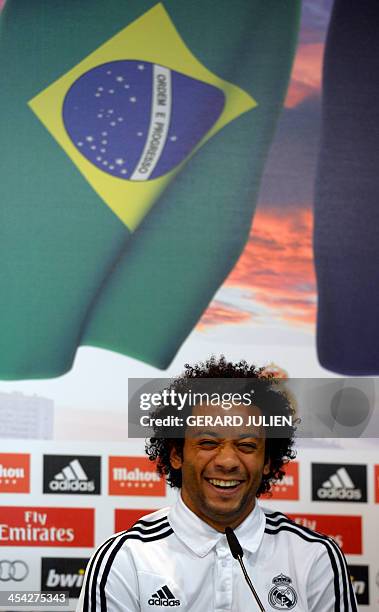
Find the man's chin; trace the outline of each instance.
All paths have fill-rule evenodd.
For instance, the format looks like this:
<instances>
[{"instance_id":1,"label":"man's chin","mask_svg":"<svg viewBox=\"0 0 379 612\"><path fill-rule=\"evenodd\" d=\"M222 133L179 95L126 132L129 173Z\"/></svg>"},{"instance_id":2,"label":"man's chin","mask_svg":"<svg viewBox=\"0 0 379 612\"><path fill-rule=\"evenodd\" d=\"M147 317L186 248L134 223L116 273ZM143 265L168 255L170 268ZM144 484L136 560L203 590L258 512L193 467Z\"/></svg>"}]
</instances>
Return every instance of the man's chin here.
<instances>
[{"instance_id":1,"label":"man's chin","mask_svg":"<svg viewBox=\"0 0 379 612\"><path fill-rule=\"evenodd\" d=\"M240 505L235 505L232 507L227 507L224 503L224 505L217 504L213 504L205 503L204 506L204 514L208 516L209 519L218 521L226 525L238 519L238 518L242 512Z\"/></svg>"}]
</instances>

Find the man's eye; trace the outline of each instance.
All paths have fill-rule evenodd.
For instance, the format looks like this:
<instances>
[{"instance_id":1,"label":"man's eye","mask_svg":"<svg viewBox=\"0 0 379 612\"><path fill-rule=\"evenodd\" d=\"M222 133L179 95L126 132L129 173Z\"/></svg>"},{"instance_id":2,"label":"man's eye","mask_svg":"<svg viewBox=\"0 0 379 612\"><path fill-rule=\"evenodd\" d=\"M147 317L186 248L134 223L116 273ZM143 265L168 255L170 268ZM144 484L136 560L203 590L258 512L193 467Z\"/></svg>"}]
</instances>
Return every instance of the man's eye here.
<instances>
[{"instance_id":1,"label":"man's eye","mask_svg":"<svg viewBox=\"0 0 379 612\"><path fill-rule=\"evenodd\" d=\"M238 448L246 452L250 452L255 450L257 449L257 445L254 443L240 443L239 445L238 443Z\"/></svg>"},{"instance_id":2,"label":"man's eye","mask_svg":"<svg viewBox=\"0 0 379 612\"><path fill-rule=\"evenodd\" d=\"M212 440L201 440L199 443L200 446L206 448L214 448L217 444L217 442Z\"/></svg>"}]
</instances>

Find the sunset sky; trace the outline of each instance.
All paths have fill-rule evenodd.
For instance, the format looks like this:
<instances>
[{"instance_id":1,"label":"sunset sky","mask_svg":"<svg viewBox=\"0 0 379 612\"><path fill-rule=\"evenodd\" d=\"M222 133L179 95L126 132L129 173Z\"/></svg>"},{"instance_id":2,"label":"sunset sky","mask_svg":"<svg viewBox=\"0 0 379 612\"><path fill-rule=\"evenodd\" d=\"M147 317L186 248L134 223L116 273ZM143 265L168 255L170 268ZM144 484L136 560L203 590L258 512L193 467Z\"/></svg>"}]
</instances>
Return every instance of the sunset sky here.
<instances>
[{"instance_id":1,"label":"sunset sky","mask_svg":"<svg viewBox=\"0 0 379 612\"><path fill-rule=\"evenodd\" d=\"M266 167L262 183L259 202L247 245L236 267L230 275L199 323L198 330L205 332L211 327L226 325L255 326L296 327L313 336L316 312L316 292L312 251L312 205L314 176L318 142L322 61L325 36L332 0L303 2L302 23L299 43L284 108ZM240 291L232 293L228 289L232 287Z\"/></svg>"}]
</instances>

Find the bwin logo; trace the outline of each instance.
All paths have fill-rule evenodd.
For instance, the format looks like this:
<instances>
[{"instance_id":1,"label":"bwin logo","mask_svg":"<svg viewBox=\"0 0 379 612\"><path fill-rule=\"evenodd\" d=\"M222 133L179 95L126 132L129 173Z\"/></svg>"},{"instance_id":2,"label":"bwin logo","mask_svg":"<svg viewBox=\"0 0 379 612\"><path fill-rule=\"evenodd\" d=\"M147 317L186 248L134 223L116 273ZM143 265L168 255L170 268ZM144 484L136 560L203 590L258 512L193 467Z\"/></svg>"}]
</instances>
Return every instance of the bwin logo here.
<instances>
[{"instance_id":1,"label":"bwin logo","mask_svg":"<svg viewBox=\"0 0 379 612\"><path fill-rule=\"evenodd\" d=\"M167 607L180 606L181 602L176 598L166 584L159 589L152 596L148 601L148 605L153 606L162 606Z\"/></svg>"},{"instance_id":2,"label":"bwin logo","mask_svg":"<svg viewBox=\"0 0 379 612\"><path fill-rule=\"evenodd\" d=\"M78 459L69 462L67 466L62 469L62 471L55 475L53 480L49 481L49 489L54 492L58 491L79 492L77 491L92 493L95 489L95 484L93 480L89 481L87 475L83 469Z\"/></svg>"},{"instance_id":3,"label":"bwin logo","mask_svg":"<svg viewBox=\"0 0 379 612\"><path fill-rule=\"evenodd\" d=\"M353 500L358 501L362 498L362 494L361 490L355 487L355 485L345 467L338 469L328 480L324 482L317 492L318 499L324 499Z\"/></svg>"},{"instance_id":4,"label":"bwin logo","mask_svg":"<svg viewBox=\"0 0 379 612\"><path fill-rule=\"evenodd\" d=\"M366 583L362 580L356 580L352 582L353 586L353 589L355 594L358 595L364 595L366 590Z\"/></svg>"},{"instance_id":5,"label":"bwin logo","mask_svg":"<svg viewBox=\"0 0 379 612\"><path fill-rule=\"evenodd\" d=\"M80 588L82 587L85 571L84 569L80 569L77 574L61 573L57 573L53 567L49 572L46 581L46 587L49 588L62 587L62 588L66 587L70 588L75 587Z\"/></svg>"}]
</instances>

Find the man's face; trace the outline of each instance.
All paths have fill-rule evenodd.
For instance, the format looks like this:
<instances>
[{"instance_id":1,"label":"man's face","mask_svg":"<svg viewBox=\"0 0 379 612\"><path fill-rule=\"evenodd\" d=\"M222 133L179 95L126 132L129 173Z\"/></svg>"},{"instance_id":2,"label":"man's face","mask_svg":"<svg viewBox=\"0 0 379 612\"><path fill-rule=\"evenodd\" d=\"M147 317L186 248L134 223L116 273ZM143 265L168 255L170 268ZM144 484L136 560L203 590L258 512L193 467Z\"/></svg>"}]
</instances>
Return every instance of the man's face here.
<instances>
[{"instance_id":1,"label":"man's face","mask_svg":"<svg viewBox=\"0 0 379 612\"><path fill-rule=\"evenodd\" d=\"M265 462L265 439L259 430L245 424L239 427L187 427L182 459L174 448L170 456L172 468L182 469L182 497L187 506L202 519L219 531L224 531L225 526L236 527L245 519L254 507L257 492L263 475L269 473L269 464ZM240 415L246 424L250 415L261 415L259 408L246 407L242 405L225 412L220 406L194 407L193 415L207 414L213 416Z\"/></svg>"}]
</instances>

